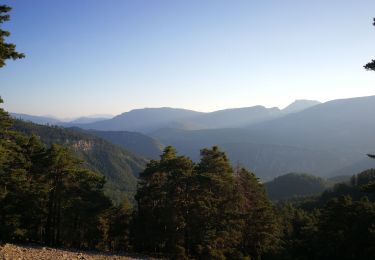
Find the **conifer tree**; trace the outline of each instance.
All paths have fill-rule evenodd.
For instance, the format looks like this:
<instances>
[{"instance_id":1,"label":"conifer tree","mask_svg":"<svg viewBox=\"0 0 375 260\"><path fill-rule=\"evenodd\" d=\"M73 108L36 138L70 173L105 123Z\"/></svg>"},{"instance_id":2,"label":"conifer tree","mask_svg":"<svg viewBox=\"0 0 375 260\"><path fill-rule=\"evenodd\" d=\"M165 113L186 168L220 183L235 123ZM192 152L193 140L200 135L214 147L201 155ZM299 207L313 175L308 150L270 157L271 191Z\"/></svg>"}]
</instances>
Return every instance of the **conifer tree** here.
<instances>
[{"instance_id":1,"label":"conifer tree","mask_svg":"<svg viewBox=\"0 0 375 260\"><path fill-rule=\"evenodd\" d=\"M151 161L147 166L145 170L140 176L140 182L136 197L138 206L134 224L135 226L134 230L135 246L139 250L157 253L169 254L172 258L177 257L180 259L186 257L185 246L187 233L187 225L189 201L189 193L188 189L193 169L193 162L189 159L183 156L177 156L174 148L170 147L166 147L159 161Z\"/></svg>"},{"instance_id":2,"label":"conifer tree","mask_svg":"<svg viewBox=\"0 0 375 260\"><path fill-rule=\"evenodd\" d=\"M372 62L367 63L364 67L367 71L368 70L375 71L375 60L370 61ZM374 20L373 24L375 27L375 17Z\"/></svg>"},{"instance_id":3,"label":"conifer tree","mask_svg":"<svg viewBox=\"0 0 375 260\"><path fill-rule=\"evenodd\" d=\"M317 240L319 245L319 250L315 251L316 255L316 259L372 259L375 254L375 233L373 229L375 218L375 204L371 202L365 197L358 201L353 201L349 195L334 199L327 203L322 210L318 222Z\"/></svg>"},{"instance_id":4,"label":"conifer tree","mask_svg":"<svg viewBox=\"0 0 375 260\"><path fill-rule=\"evenodd\" d=\"M250 255L252 259L261 259L262 255L276 251L280 243L280 237L279 220L273 207L268 199L264 188L255 175L242 168L238 172L236 176L236 193L239 198L238 200L240 216L243 221L242 226L242 237L240 245L242 250L246 255Z\"/></svg>"},{"instance_id":5,"label":"conifer tree","mask_svg":"<svg viewBox=\"0 0 375 260\"><path fill-rule=\"evenodd\" d=\"M46 164L45 169L48 187L47 204L47 211L45 229L45 243L52 245L66 244L78 247L85 247L92 248L99 243L101 234L99 229L100 223L100 218L111 205L109 199L104 196L103 189L105 181L104 177L82 168L81 161L75 158L68 149L55 144L46 152Z\"/></svg>"},{"instance_id":6,"label":"conifer tree","mask_svg":"<svg viewBox=\"0 0 375 260\"><path fill-rule=\"evenodd\" d=\"M225 255L234 254L240 235L235 227L237 221L236 216L236 209L233 170L227 157L224 152L220 151L215 145L212 149L205 149L201 150L201 159L197 167L196 179L195 184L197 185L196 190L193 195L193 207L191 215L193 216L192 225L192 240L191 244L195 245L194 252L204 258L219 259L225 258Z\"/></svg>"},{"instance_id":7,"label":"conifer tree","mask_svg":"<svg viewBox=\"0 0 375 260\"><path fill-rule=\"evenodd\" d=\"M8 13L11 11L11 7L4 5L0 5L0 68L4 66L5 66L5 61L9 59L13 59L14 60L22 58L26 57L25 56L25 55L16 51L16 45L11 43L7 43L5 40L6 37L10 36L10 32L1 29L1 26L4 22L9 21L10 17Z\"/></svg>"},{"instance_id":8,"label":"conifer tree","mask_svg":"<svg viewBox=\"0 0 375 260\"><path fill-rule=\"evenodd\" d=\"M108 249L113 252L114 251L128 251L132 250L130 234L132 217L133 217L133 206L128 199L125 199L120 205L114 206L108 210L101 219L101 226L103 234L103 240L101 243L101 248Z\"/></svg>"}]
</instances>

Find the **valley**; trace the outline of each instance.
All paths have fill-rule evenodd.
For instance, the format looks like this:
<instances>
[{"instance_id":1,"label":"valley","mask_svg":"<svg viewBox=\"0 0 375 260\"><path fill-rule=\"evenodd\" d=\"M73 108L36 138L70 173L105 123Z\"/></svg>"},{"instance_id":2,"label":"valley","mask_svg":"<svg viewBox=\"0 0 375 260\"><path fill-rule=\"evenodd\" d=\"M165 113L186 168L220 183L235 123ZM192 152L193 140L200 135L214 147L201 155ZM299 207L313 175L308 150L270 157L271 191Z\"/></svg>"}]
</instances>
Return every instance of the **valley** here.
<instances>
[{"instance_id":1,"label":"valley","mask_svg":"<svg viewBox=\"0 0 375 260\"><path fill-rule=\"evenodd\" d=\"M227 152L232 163L244 166L256 173L263 181L291 172L304 172L327 178L339 175L350 175L375 166L375 164L364 155L371 152L375 146L373 135L375 131L375 122L369 119L375 108L375 96L364 97L330 101L325 103L307 100L299 100L291 104L284 109L272 108L268 109L262 106L222 110L209 113L204 113L182 109L162 108L152 108L133 110L112 118L86 124L79 124L69 123L69 128L72 132L75 127L86 130L90 133L104 139L113 144L142 157L150 159L157 159L165 146L171 145L175 147L180 154L188 155L195 161L199 159L199 150L203 148L217 145ZM35 116L23 117L35 123L42 122L43 118L39 120Z\"/></svg>"}]
</instances>

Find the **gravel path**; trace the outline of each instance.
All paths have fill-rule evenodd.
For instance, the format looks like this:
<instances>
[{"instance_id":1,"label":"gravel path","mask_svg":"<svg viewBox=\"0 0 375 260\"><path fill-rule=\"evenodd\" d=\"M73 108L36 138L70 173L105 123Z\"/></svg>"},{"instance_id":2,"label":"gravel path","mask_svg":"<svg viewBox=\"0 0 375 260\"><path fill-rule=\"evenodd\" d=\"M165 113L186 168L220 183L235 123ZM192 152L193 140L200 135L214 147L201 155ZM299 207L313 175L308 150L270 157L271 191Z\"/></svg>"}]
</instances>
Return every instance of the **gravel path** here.
<instances>
[{"instance_id":1,"label":"gravel path","mask_svg":"<svg viewBox=\"0 0 375 260\"><path fill-rule=\"evenodd\" d=\"M152 259L150 258L133 258L128 256L122 255L118 255L102 253L86 251L78 251L63 249L59 249L39 246L6 244L4 245L0 245L0 260L61 260L105 260L109 259L118 260L124 260L147 259Z\"/></svg>"}]
</instances>

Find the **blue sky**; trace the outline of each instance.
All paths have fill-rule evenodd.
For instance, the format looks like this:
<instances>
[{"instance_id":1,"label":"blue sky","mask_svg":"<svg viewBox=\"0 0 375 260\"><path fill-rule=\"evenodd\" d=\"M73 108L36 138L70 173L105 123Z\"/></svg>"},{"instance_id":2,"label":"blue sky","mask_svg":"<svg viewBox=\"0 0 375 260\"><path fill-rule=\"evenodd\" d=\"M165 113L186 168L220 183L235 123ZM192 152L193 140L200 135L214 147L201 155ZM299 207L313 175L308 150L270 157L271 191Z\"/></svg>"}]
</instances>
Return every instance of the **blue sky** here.
<instances>
[{"instance_id":1,"label":"blue sky","mask_svg":"<svg viewBox=\"0 0 375 260\"><path fill-rule=\"evenodd\" d=\"M9 40L16 43L18 49L27 55L26 59L14 62L9 61L7 66L0 70L0 94L6 102L5 107L8 111L42 115L55 115L61 117L69 117L94 114L117 114L136 108L169 106L204 111L261 104L268 107L277 106L282 107L296 99L315 99L320 101L375 94L375 73L367 72L361 67L375 56L375 28L371 25L375 12L375 0L316 0L312 1L284 0L241 1L233 0L132 0L66 0L62 1L40 0L13 0L4 2L12 6L11 21L3 25L13 33Z\"/></svg>"}]
</instances>

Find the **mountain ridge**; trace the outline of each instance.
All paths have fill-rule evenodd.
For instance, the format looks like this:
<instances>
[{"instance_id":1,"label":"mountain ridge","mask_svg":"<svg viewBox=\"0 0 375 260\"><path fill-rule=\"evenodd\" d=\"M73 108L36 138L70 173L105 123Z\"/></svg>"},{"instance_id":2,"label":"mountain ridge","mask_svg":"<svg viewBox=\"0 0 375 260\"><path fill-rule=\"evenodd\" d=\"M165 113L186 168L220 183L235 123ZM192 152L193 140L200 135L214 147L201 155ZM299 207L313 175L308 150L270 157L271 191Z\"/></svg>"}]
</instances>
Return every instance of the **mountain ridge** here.
<instances>
[{"instance_id":1,"label":"mountain ridge","mask_svg":"<svg viewBox=\"0 0 375 260\"><path fill-rule=\"evenodd\" d=\"M340 170L349 168L364 159L366 154L375 151L375 123L372 119L375 108L375 96L355 98L335 100L313 106L302 111L293 113L264 122L257 123L244 128L200 130L188 131L165 129L151 133L154 137L160 140L166 145L173 145L188 155L194 157L197 153L192 151L199 150L199 146L202 147L216 145L223 146L228 153L233 163L239 162L253 170L257 169L256 174L265 179L285 173L285 170L310 172L320 176L328 177L333 175L341 175ZM284 158L281 162L278 158ZM294 147L291 151L289 147Z\"/></svg>"},{"instance_id":2,"label":"mountain ridge","mask_svg":"<svg viewBox=\"0 0 375 260\"><path fill-rule=\"evenodd\" d=\"M127 131L147 133L154 131L158 129L167 127L193 130L202 129L243 127L249 125L273 119L285 115L289 112L276 107L272 107L268 108L261 105L254 106L222 109L211 112L202 112L180 108L163 107L134 109L127 112L122 113L111 118L87 117L82 117L67 121L45 117L31 116L25 114L19 118L37 123L44 123L60 125L67 127L78 127L89 130L112 131ZM316 101L302 100L298 100L287 106L289 107L297 102L309 102L309 105L301 105L305 108L298 108L301 110L312 106L311 102Z\"/></svg>"}]
</instances>

